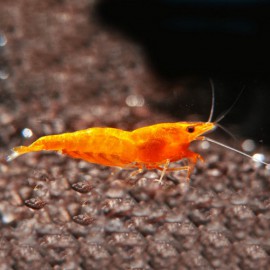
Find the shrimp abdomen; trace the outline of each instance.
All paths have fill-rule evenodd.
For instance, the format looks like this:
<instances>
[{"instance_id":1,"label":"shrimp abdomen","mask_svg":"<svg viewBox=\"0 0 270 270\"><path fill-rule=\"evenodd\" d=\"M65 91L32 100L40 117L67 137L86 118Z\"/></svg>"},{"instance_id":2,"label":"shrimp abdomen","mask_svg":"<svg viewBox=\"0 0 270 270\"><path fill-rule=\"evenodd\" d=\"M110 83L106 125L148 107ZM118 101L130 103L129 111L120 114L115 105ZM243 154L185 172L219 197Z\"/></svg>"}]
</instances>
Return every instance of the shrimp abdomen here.
<instances>
[{"instance_id":1,"label":"shrimp abdomen","mask_svg":"<svg viewBox=\"0 0 270 270\"><path fill-rule=\"evenodd\" d=\"M41 137L29 146L20 146L13 149L13 153L6 159L9 161L20 155L30 152L46 150L55 151L59 151L74 158L79 158L94 163L110 166L124 166L132 162L136 153L134 144L130 137L130 132L111 128L90 128L88 129L75 132Z\"/></svg>"}]
</instances>

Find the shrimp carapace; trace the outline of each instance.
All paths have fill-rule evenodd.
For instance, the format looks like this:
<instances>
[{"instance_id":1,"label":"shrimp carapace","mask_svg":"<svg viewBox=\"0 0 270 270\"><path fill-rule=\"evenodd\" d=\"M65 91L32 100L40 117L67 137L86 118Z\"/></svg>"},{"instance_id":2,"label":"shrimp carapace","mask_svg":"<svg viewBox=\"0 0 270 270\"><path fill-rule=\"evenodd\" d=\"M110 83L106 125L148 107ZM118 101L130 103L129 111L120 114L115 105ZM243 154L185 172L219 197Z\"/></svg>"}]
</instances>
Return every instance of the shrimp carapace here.
<instances>
[{"instance_id":1,"label":"shrimp carapace","mask_svg":"<svg viewBox=\"0 0 270 270\"><path fill-rule=\"evenodd\" d=\"M178 122L176 123L165 123L157 124L136 129L132 131L128 131L112 128L106 128L96 127L70 133L66 133L57 135L49 135L40 138L28 146L21 146L13 148L13 153L6 159L9 161L25 153L45 150L48 151L57 151L72 157L84 160L93 163L109 166L114 166L123 168L128 167L140 169L154 169L163 170L163 176L166 170L171 170L168 167L170 162L174 162L185 158L189 160L189 166L180 167L179 170L189 170L189 175L197 160L202 159L199 154L192 152L188 149L191 142L195 140L203 140L202 134L215 129L215 124L208 122ZM177 168L172 169L177 171Z\"/></svg>"}]
</instances>

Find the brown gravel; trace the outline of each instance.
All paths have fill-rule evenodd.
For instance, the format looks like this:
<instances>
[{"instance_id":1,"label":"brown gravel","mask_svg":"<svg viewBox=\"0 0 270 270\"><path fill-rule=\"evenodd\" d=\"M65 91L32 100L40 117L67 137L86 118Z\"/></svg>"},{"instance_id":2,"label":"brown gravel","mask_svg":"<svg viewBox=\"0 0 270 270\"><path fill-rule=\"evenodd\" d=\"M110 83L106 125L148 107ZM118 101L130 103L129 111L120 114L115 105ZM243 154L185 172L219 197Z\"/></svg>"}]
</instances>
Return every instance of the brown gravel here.
<instances>
[{"instance_id":1,"label":"brown gravel","mask_svg":"<svg viewBox=\"0 0 270 270\"><path fill-rule=\"evenodd\" d=\"M0 36L8 42L0 48L1 63L0 70L0 143L1 150L0 174L0 269L202 269L268 269L270 261L270 196L269 187L270 171L249 160L216 146L204 150L200 142L192 146L205 157L206 162L198 164L189 185L183 172L168 173L162 186L154 181L158 176L157 172L149 171L130 179L128 171L118 171L51 153L36 153L26 155L8 164L5 160L8 150L16 145L29 144L39 136L76 130L94 126L107 126L128 129L164 121L177 121L169 115L151 105L165 100L168 94L164 89L169 89L180 99L189 97L187 89L190 79L172 83L161 81L149 70L141 48L118 34L104 29L93 14L95 1L29 1L0 1ZM209 97L203 96L210 89L202 89L201 106L209 106ZM32 129L32 138L23 138L21 131L26 128ZM200 119L200 115L189 115L187 119ZM197 89L202 81L198 79L192 87ZM257 149L263 152L270 158L265 149Z\"/></svg>"}]
</instances>

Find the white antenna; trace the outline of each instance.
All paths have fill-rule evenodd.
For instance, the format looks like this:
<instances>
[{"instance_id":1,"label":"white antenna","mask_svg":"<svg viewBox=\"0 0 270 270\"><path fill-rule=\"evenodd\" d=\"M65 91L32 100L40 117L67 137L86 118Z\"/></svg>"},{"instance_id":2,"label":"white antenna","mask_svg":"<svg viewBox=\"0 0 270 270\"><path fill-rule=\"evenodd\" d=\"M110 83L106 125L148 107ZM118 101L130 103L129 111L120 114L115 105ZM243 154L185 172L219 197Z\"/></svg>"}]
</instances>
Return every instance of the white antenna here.
<instances>
[{"instance_id":1,"label":"white antenna","mask_svg":"<svg viewBox=\"0 0 270 270\"><path fill-rule=\"evenodd\" d=\"M270 164L260 160L255 157L252 156L247 154L246 153L231 147L217 141L207 137L204 137L204 139L208 141L216 144L223 147L233 151L249 158L259 163L266 165L268 167L270 167Z\"/></svg>"},{"instance_id":2,"label":"white antenna","mask_svg":"<svg viewBox=\"0 0 270 270\"><path fill-rule=\"evenodd\" d=\"M216 119L214 123L218 123L228 115L228 114L233 108L239 100L245 88L245 86L244 86L233 103L225 112Z\"/></svg>"},{"instance_id":3,"label":"white antenna","mask_svg":"<svg viewBox=\"0 0 270 270\"><path fill-rule=\"evenodd\" d=\"M212 101L210 113L209 118L207 122L211 122L213 117L214 109L215 101L215 97L214 84L212 79L210 78L209 80L210 82L212 94Z\"/></svg>"}]
</instances>

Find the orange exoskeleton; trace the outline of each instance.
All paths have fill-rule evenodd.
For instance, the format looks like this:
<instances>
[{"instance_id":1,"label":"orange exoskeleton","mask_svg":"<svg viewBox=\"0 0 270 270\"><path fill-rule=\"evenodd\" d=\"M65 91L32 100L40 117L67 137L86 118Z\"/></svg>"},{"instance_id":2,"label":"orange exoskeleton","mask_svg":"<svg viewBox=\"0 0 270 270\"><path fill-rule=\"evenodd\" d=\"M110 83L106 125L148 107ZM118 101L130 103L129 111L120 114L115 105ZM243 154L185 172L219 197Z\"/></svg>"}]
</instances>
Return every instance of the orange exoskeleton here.
<instances>
[{"instance_id":1,"label":"orange exoskeleton","mask_svg":"<svg viewBox=\"0 0 270 270\"><path fill-rule=\"evenodd\" d=\"M127 131L111 128L91 128L84 130L56 135L52 135L41 137L29 146L21 146L13 148L13 153L8 157L8 161L22 154L30 152L46 150L55 151L59 151L74 158L79 158L89 162L109 166L137 168L141 171L144 169L157 169L163 171L160 182L166 170L187 170L190 174L197 160L202 158L200 155L189 150L189 146L192 141L205 139L201 135L215 127L215 123L205 122L179 122L177 123L163 123L136 129L133 131ZM189 160L189 165L177 168L168 169L169 163L185 158Z\"/></svg>"}]
</instances>

